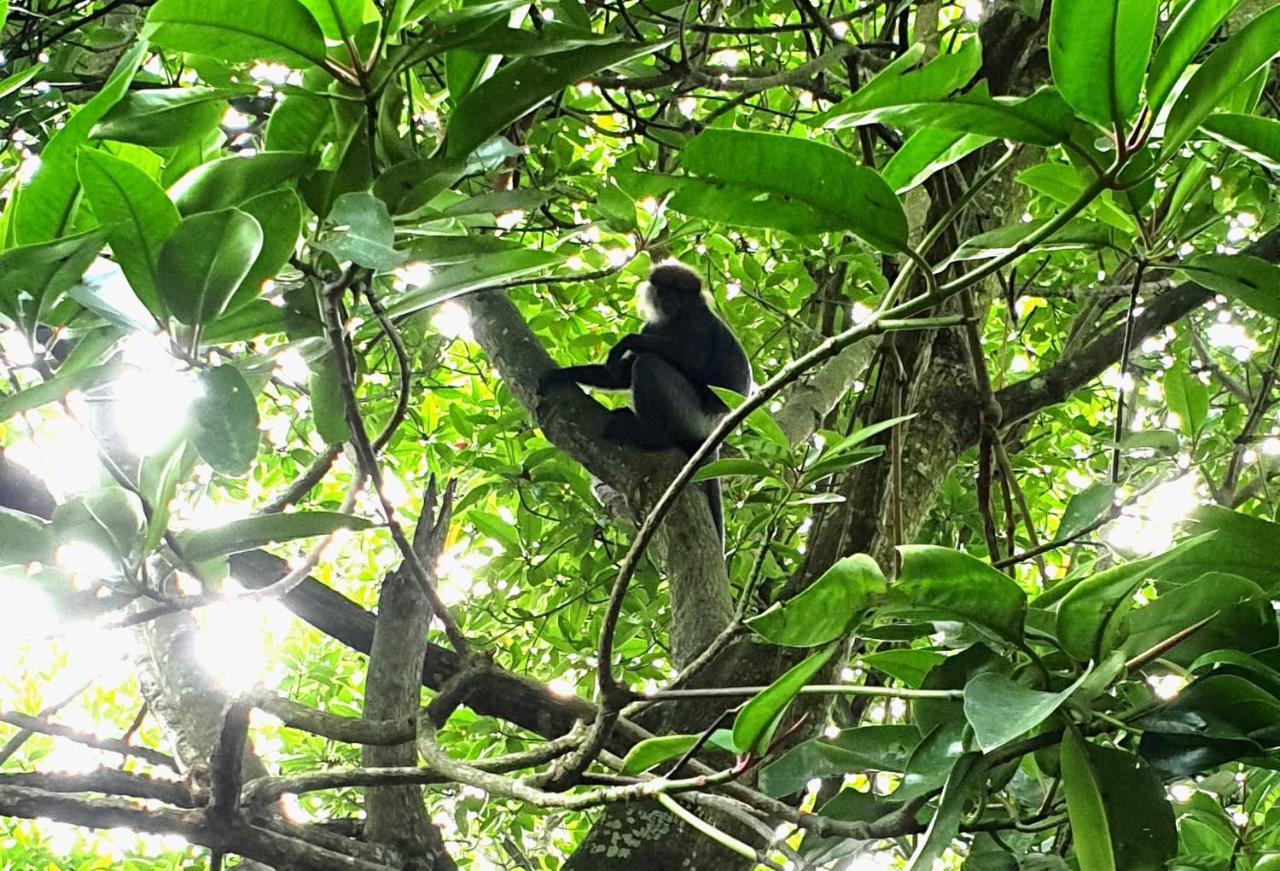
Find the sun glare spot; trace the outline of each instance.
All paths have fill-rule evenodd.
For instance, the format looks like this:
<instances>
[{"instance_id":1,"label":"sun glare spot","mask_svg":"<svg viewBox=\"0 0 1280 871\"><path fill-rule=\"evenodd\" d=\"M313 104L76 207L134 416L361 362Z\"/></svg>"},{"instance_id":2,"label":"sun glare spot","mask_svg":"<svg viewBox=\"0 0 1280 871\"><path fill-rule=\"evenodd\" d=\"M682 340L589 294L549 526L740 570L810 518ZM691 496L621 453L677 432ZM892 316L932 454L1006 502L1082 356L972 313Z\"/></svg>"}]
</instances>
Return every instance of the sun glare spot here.
<instances>
[{"instance_id":1,"label":"sun glare spot","mask_svg":"<svg viewBox=\"0 0 1280 871\"><path fill-rule=\"evenodd\" d=\"M431 324L439 334L449 339L461 338L471 342L473 338L470 315L464 307L455 301L450 300L440 305L431 318Z\"/></svg>"}]
</instances>

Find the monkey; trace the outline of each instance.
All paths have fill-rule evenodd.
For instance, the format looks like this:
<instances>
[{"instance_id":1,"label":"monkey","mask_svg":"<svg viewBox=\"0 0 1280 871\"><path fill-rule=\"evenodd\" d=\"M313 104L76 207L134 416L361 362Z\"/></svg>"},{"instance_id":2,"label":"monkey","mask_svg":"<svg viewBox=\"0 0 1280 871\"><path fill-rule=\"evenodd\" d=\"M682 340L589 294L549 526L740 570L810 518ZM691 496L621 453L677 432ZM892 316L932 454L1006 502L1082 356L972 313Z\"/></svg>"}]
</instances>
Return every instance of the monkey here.
<instances>
[{"instance_id":1,"label":"monkey","mask_svg":"<svg viewBox=\"0 0 1280 871\"><path fill-rule=\"evenodd\" d=\"M603 433L613 443L646 451L678 449L691 456L728 409L710 387L722 387L747 396L752 388L751 366L746 353L729 327L710 309L699 275L679 262L670 261L657 266L638 288L637 307L645 323L640 332L626 335L611 348L604 363L551 369L537 383L540 397L560 385L575 384L607 390L631 390L632 407L612 411ZM708 500L715 528L723 547L725 533L721 489L717 478L701 483Z\"/></svg>"}]
</instances>

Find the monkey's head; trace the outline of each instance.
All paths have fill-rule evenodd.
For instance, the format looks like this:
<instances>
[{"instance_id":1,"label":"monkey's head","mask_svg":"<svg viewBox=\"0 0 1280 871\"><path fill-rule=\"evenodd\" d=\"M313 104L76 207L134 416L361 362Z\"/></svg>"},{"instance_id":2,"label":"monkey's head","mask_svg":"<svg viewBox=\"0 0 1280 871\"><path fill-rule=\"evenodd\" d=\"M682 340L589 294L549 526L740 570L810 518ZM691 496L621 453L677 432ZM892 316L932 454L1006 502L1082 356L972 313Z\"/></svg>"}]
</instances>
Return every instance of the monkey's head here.
<instances>
[{"instance_id":1,"label":"monkey's head","mask_svg":"<svg viewBox=\"0 0 1280 871\"><path fill-rule=\"evenodd\" d=\"M680 263L669 261L654 268L647 281L640 284L637 296L637 305L642 316L647 322L654 323L670 319L688 307L694 305L706 305L702 293L702 281L696 273Z\"/></svg>"}]
</instances>

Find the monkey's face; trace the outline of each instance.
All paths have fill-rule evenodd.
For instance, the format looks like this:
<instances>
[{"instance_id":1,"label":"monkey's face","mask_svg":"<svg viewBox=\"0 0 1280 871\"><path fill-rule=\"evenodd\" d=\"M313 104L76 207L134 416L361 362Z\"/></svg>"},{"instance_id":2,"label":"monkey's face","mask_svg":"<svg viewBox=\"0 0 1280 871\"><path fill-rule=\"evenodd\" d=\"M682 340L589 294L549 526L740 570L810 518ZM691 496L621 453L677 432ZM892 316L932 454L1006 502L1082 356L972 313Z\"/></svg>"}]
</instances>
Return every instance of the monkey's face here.
<instances>
[{"instance_id":1,"label":"monkey's face","mask_svg":"<svg viewBox=\"0 0 1280 871\"><path fill-rule=\"evenodd\" d=\"M651 274L649 280L642 282L637 289L637 309L647 323L656 323L671 319L688 306L702 302L701 281L693 272L675 263L658 266Z\"/></svg>"}]
</instances>

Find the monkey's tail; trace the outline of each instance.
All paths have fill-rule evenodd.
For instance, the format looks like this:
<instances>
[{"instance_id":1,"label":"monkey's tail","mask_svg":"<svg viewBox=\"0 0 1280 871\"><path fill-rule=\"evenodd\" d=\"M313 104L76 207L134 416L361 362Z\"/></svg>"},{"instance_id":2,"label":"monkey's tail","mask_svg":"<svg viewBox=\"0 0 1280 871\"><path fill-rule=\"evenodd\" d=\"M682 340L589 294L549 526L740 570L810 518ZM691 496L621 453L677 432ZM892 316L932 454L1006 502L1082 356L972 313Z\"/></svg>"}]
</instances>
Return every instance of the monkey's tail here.
<instances>
[{"instance_id":1,"label":"monkey's tail","mask_svg":"<svg viewBox=\"0 0 1280 871\"><path fill-rule=\"evenodd\" d=\"M723 551L726 539L721 480L718 477L701 482L700 486L707 498L714 526L716 531ZM713 462L719 458L719 451L717 450L707 457L703 465Z\"/></svg>"},{"instance_id":2,"label":"monkey's tail","mask_svg":"<svg viewBox=\"0 0 1280 871\"><path fill-rule=\"evenodd\" d=\"M700 483L700 485L707 497L713 522L723 551L726 539L721 484L719 478L714 478Z\"/></svg>"}]
</instances>

